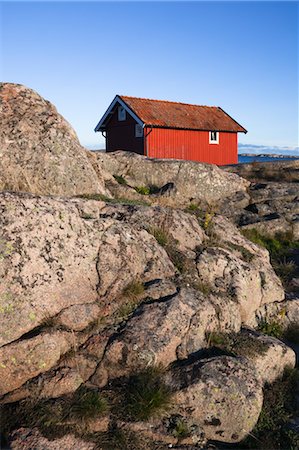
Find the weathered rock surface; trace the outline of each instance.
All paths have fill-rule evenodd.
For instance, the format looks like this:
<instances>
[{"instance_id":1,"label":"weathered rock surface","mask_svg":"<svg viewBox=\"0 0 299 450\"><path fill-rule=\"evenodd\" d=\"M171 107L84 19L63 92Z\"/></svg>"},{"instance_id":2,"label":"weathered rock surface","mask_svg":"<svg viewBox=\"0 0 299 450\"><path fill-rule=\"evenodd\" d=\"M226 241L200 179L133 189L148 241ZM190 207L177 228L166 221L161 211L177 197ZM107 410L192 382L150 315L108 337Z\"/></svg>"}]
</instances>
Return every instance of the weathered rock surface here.
<instances>
[{"instance_id":1,"label":"weathered rock surface","mask_svg":"<svg viewBox=\"0 0 299 450\"><path fill-rule=\"evenodd\" d=\"M117 302L109 306L109 300L120 294L127 284L139 277L144 281L170 276L174 274L174 268L166 253L151 234L107 218L95 221L82 217L81 210L90 201L54 199L4 193L0 195L1 249L0 272L3 281L0 287L0 308L2 314L1 345L11 342L61 312L63 321L77 309L86 310L88 303L94 310L94 314L86 314L79 324L80 329L95 319L95 310L98 305L101 311L101 316L108 314L107 309L117 308ZM98 208L104 207L103 203L99 202ZM79 329L74 321L74 330ZM70 327L70 322L64 322Z\"/></svg>"},{"instance_id":2,"label":"weathered rock surface","mask_svg":"<svg viewBox=\"0 0 299 450\"><path fill-rule=\"evenodd\" d=\"M239 335L239 340L241 337L241 345L239 345L239 351L241 348L241 353L239 352L239 356L245 357L251 362L263 384L268 383L272 383L283 375L286 368L294 368L296 364L296 357L295 352L282 341L273 337L265 335L251 329L243 329Z\"/></svg>"},{"instance_id":3,"label":"weathered rock surface","mask_svg":"<svg viewBox=\"0 0 299 450\"><path fill-rule=\"evenodd\" d=\"M1 375L0 380L0 396L19 387L28 380L52 368L66 351L71 348L72 343L70 338L64 333L57 332L52 334L41 334L33 338L11 344L0 348L0 371Z\"/></svg>"},{"instance_id":4,"label":"weathered rock surface","mask_svg":"<svg viewBox=\"0 0 299 450\"><path fill-rule=\"evenodd\" d=\"M117 335L108 345L105 351L103 359L92 380L97 385L104 386L108 380L130 374L150 366L161 365L166 367L178 358L182 359L201 348L207 347L206 334L211 331L222 329L239 331L241 323L236 304L225 299L221 303L221 299L206 298L202 293L187 287L169 298L161 298L156 302L145 304L138 308L133 316L126 324L122 332ZM221 311L224 306L225 310Z\"/></svg>"},{"instance_id":5,"label":"weathered rock surface","mask_svg":"<svg viewBox=\"0 0 299 450\"><path fill-rule=\"evenodd\" d=\"M278 302L284 300L284 291L281 282L270 265L268 252L245 239L233 225L226 220L220 217L215 217L211 223L211 239L210 246L197 256L197 269L200 280L204 283L215 287L217 291L223 292L239 305L240 309L241 319L244 324L248 324L257 309L262 305L266 303Z\"/></svg>"},{"instance_id":6,"label":"weathered rock surface","mask_svg":"<svg viewBox=\"0 0 299 450\"><path fill-rule=\"evenodd\" d=\"M168 382L175 387L174 400L175 404L173 412L192 421L194 425L202 429L207 439L228 442L239 442L253 429L258 419L262 406L263 399L261 383L248 362L243 359L223 356L187 363L173 370L168 377Z\"/></svg>"},{"instance_id":7,"label":"weathered rock surface","mask_svg":"<svg viewBox=\"0 0 299 450\"><path fill-rule=\"evenodd\" d=\"M1 116L0 135L0 190L6 190L23 191L41 194L54 194L69 195L96 192L106 194L107 190L104 185L104 177L101 168L96 174L87 156L87 152L80 144L75 132L63 117L59 114L54 106L32 90L21 85L9 83L0 83L0 112Z\"/></svg>"},{"instance_id":8,"label":"weathered rock surface","mask_svg":"<svg viewBox=\"0 0 299 450\"><path fill-rule=\"evenodd\" d=\"M172 189L166 189L165 195L161 194L158 196L164 198L164 204L180 206L184 205L188 205L192 202L198 202L204 205L215 205L239 191L245 191L249 183L245 180L232 174L225 173L216 166L188 161L174 160L164 160L150 159L140 155L122 151L111 153L98 152L90 155L90 159L96 171L102 168L107 172L114 175L123 176L130 186L134 187L143 186L157 186L159 189L166 185L173 185ZM123 196L121 192L128 191L128 187L119 186L119 196Z\"/></svg>"},{"instance_id":9,"label":"weathered rock surface","mask_svg":"<svg viewBox=\"0 0 299 450\"><path fill-rule=\"evenodd\" d=\"M87 442L71 434L63 436L62 438L58 438L54 440L50 440L43 436L37 428L32 429L26 428L20 428L12 433L10 443L10 448L13 450L71 450L92 450L97 446L93 443Z\"/></svg>"}]
</instances>

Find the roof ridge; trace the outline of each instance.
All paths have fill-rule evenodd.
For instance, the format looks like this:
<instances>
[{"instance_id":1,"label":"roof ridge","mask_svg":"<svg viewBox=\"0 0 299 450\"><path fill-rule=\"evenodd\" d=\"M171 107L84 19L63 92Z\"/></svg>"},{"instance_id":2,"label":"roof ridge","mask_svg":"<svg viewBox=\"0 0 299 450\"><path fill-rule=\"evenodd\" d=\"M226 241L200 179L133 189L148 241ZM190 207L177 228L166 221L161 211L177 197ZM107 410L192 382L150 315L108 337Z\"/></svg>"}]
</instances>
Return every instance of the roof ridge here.
<instances>
[{"instance_id":1,"label":"roof ridge","mask_svg":"<svg viewBox=\"0 0 299 450\"><path fill-rule=\"evenodd\" d=\"M141 100L147 100L156 102L160 102L167 103L183 105L192 106L197 106L211 108L220 108L219 106L211 105L200 105L192 103L188 103L180 102L165 100L153 99L141 97L137 97L125 95L118 95L120 94L116 95L121 98L127 98Z\"/></svg>"}]
</instances>

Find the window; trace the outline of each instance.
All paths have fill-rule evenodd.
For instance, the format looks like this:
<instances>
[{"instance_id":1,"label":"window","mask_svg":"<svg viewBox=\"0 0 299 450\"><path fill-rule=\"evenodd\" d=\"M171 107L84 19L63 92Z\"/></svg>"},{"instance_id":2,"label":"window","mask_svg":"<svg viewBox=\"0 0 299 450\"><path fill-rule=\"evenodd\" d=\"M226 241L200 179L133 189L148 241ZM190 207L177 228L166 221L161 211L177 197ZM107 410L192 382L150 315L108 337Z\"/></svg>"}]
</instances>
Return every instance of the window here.
<instances>
[{"instance_id":1,"label":"window","mask_svg":"<svg viewBox=\"0 0 299 450\"><path fill-rule=\"evenodd\" d=\"M135 137L142 137L143 135L143 129L142 125L138 124L136 124L135 127Z\"/></svg>"},{"instance_id":2,"label":"window","mask_svg":"<svg viewBox=\"0 0 299 450\"><path fill-rule=\"evenodd\" d=\"M120 106L118 108L118 121L125 121L126 119L126 111L124 107Z\"/></svg>"},{"instance_id":3,"label":"window","mask_svg":"<svg viewBox=\"0 0 299 450\"><path fill-rule=\"evenodd\" d=\"M210 131L209 134L209 143L212 144L219 144L219 132L215 131Z\"/></svg>"}]
</instances>

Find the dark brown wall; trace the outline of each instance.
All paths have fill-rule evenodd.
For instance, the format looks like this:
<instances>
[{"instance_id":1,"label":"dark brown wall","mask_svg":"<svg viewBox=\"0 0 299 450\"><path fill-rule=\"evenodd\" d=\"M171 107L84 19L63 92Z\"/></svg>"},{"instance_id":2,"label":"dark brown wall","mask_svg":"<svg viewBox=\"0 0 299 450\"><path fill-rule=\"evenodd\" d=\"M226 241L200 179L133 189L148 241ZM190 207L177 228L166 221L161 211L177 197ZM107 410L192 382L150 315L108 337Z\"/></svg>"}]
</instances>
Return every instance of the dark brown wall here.
<instances>
[{"instance_id":1,"label":"dark brown wall","mask_svg":"<svg viewBox=\"0 0 299 450\"><path fill-rule=\"evenodd\" d=\"M114 112L106 127L106 151L111 152L117 150L125 150L141 154L145 153L144 152L143 137L135 138L135 129L136 121L126 112L126 121L118 121L118 117L117 106Z\"/></svg>"}]
</instances>

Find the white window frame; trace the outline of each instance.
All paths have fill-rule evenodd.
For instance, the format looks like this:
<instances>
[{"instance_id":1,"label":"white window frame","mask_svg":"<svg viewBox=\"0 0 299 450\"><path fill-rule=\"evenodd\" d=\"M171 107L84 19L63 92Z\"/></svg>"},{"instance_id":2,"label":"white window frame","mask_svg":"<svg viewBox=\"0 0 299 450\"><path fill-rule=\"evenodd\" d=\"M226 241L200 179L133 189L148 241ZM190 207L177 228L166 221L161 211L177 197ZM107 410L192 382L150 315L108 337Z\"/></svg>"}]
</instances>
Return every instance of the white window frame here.
<instances>
[{"instance_id":1,"label":"white window frame","mask_svg":"<svg viewBox=\"0 0 299 450\"><path fill-rule=\"evenodd\" d=\"M209 143L212 144L219 144L219 132L217 131L210 131L209 134ZM212 139L212 133L216 133L216 140Z\"/></svg>"},{"instance_id":2,"label":"white window frame","mask_svg":"<svg viewBox=\"0 0 299 450\"><path fill-rule=\"evenodd\" d=\"M125 121L126 119L126 109L121 105L119 106L118 107L118 121Z\"/></svg>"}]
</instances>

